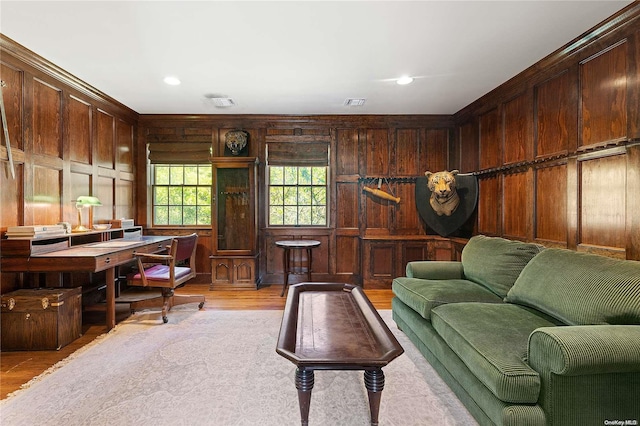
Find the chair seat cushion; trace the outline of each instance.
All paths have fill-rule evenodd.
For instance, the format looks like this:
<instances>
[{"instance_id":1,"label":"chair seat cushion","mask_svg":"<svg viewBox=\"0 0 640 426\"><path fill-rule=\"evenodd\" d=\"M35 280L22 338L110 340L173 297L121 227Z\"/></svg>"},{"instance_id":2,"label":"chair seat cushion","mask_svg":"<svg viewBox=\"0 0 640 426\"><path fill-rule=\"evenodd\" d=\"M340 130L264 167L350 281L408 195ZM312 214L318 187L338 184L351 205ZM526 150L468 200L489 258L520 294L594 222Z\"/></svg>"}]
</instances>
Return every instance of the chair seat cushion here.
<instances>
[{"instance_id":1,"label":"chair seat cushion","mask_svg":"<svg viewBox=\"0 0 640 426\"><path fill-rule=\"evenodd\" d=\"M502 298L496 295L486 288L473 282L462 279L436 280L430 280L415 278L400 277L393 280L392 287L394 293L397 298L417 312L424 318L428 320L431 318L431 310L436 307L443 304L461 302L473 302L502 303Z\"/></svg>"},{"instance_id":2,"label":"chair seat cushion","mask_svg":"<svg viewBox=\"0 0 640 426\"><path fill-rule=\"evenodd\" d=\"M538 327L552 327L556 325L548 318L536 314L525 308L510 304L462 303L456 303L439 306L432 310L432 326L449 346L488 389L501 401L513 403L537 403L541 385L539 374L527 364L526 359L529 335Z\"/></svg>"},{"instance_id":3,"label":"chair seat cushion","mask_svg":"<svg viewBox=\"0 0 640 426\"><path fill-rule=\"evenodd\" d=\"M155 265L150 268L145 270L145 275L148 281L168 281L170 278L170 268L166 265ZM187 267L175 267L175 277L176 281L190 273L191 269ZM134 280L141 280L141 276L139 272L133 276Z\"/></svg>"}]
</instances>

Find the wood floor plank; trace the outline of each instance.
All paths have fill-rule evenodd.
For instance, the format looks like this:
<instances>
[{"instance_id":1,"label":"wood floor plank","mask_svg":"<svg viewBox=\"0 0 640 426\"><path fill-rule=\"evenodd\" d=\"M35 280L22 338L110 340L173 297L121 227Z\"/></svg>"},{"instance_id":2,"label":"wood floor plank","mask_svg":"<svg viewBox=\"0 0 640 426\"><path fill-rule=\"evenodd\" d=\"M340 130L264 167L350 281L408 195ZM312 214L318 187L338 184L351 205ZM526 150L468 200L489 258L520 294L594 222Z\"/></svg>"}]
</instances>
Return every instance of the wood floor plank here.
<instances>
[{"instance_id":1,"label":"wood floor plank","mask_svg":"<svg viewBox=\"0 0 640 426\"><path fill-rule=\"evenodd\" d=\"M19 389L24 384L106 332L104 309L87 309L83 314L83 335L68 345L57 351L32 351L0 352L0 399L5 399L10 393ZM203 309L220 310L282 310L287 297L279 297L282 287L278 285L267 286L255 291L247 290L209 291L209 284L188 284L176 291L177 294L201 294L205 296L206 301ZM377 309L391 309L391 300L393 296L390 289L365 289L365 293ZM130 315L129 306L125 303L117 304L116 321L122 321Z\"/></svg>"}]
</instances>

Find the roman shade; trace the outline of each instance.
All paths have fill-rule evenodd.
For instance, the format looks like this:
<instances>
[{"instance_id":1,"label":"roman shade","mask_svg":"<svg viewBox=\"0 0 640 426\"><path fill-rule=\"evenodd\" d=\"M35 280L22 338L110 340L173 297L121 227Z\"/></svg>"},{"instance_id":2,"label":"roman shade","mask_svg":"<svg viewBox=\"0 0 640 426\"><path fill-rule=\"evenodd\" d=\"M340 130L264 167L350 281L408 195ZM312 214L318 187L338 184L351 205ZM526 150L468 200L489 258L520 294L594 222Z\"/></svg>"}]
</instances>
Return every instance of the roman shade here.
<instances>
[{"instance_id":1,"label":"roman shade","mask_svg":"<svg viewBox=\"0 0 640 426\"><path fill-rule=\"evenodd\" d=\"M204 164L209 162L209 159L212 155L212 146L210 142L154 142L148 144L148 155L149 161L153 164Z\"/></svg>"},{"instance_id":2,"label":"roman shade","mask_svg":"<svg viewBox=\"0 0 640 426\"><path fill-rule=\"evenodd\" d=\"M329 165L329 144L325 142L307 142L303 143L289 142L269 142L267 145L267 164L271 166L301 166L324 167Z\"/></svg>"}]
</instances>

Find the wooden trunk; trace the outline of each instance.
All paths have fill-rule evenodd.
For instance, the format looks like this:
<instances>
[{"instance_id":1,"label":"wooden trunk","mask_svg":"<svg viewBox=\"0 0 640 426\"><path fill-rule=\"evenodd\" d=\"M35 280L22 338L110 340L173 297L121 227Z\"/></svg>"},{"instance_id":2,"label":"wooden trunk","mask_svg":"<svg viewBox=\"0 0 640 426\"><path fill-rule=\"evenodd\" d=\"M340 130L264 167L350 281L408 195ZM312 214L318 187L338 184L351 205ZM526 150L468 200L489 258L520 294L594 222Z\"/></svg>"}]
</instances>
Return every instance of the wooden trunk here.
<instances>
[{"instance_id":1,"label":"wooden trunk","mask_svg":"<svg viewBox=\"0 0 640 426\"><path fill-rule=\"evenodd\" d=\"M20 350L58 350L82 335L81 287L68 289L63 288L47 289L22 289L2 295L1 304L1 351Z\"/></svg>"}]
</instances>

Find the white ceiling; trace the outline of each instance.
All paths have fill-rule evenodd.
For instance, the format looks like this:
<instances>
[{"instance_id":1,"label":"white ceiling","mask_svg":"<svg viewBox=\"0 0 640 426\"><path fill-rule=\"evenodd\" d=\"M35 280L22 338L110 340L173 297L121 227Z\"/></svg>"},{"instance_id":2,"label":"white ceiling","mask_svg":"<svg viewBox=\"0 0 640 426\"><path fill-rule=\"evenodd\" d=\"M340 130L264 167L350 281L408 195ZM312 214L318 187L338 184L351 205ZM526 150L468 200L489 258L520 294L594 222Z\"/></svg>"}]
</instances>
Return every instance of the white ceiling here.
<instances>
[{"instance_id":1,"label":"white ceiling","mask_svg":"<svg viewBox=\"0 0 640 426\"><path fill-rule=\"evenodd\" d=\"M4 1L0 2L0 32L139 113L150 114L452 114L556 50L630 3L631 1L297 1L276 2L268 1ZM231 108L216 108L205 98L212 95L229 96L237 103ZM363 107L346 107L344 101L349 98L367 98ZM410 74L416 80L408 86L397 85L393 79ZM161 80L171 74L182 80L180 86L168 86Z\"/></svg>"}]
</instances>

